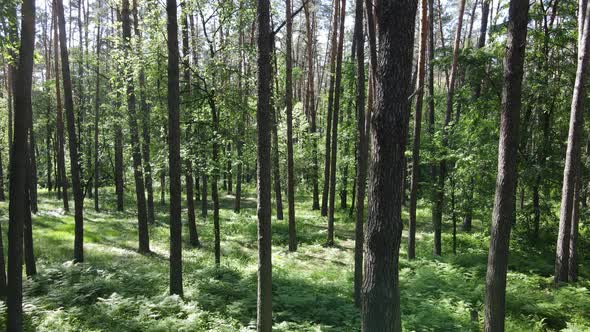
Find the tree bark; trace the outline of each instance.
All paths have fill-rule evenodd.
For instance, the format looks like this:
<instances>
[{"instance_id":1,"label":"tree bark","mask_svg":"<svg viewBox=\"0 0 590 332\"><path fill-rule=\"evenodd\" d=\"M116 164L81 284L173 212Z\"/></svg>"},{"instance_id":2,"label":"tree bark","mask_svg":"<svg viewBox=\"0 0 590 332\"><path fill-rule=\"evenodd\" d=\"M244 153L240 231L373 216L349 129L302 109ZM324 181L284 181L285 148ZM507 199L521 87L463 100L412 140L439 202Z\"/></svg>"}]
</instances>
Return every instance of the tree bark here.
<instances>
[{"instance_id":1,"label":"tree bark","mask_svg":"<svg viewBox=\"0 0 590 332\"><path fill-rule=\"evenodd\" d=\"M583 123L584 101L586 94L585 84L587 80L587 72L590 43L590 8L587 4L587 1L580 0L579 23L578 29L580 37L578 41L578 60L575 83L572 98L567 148L564 170L562 192L560 215L560 223L556 249L555 271L554 278L556 283L568 281L569 250L571 238L570 237L576 176L579 172Z\"/></svg>"},{"instance_id":2,"label":"tree bark","mask_svg":"<svg viewBox=\"0 0 590 332\"><path fill-rule=\"evenodd\" d=\"M516 168L517 164L517 150L519 139L519 127L521 103L523 69L527 30L529 3L524 0L510 0L507 43L504 61L504 79L502 94L502 103L498 160L498 172L496 182L496 190L492 221L486 280L485 313L484 328L486 332L504 331L506 278L508 258L510 232L515 216L515 198L517 178Z\"/></svg>"},{"instance_id":3,"label":"tree bark","mask_svg":"<svg viewBox=\"0 0 590 332\"><path fill-rule=\"evenodd\" d=\"M145 67L143 64L143 56L141 51L142 37L138 25L139 21L137 5L137 0L133 0L134 32L135 36L137 36L139 45L137 47L142 66L140 67L139 78L140 98L142 125L142 146L141 151L143 159L143 175L145 183L145 188L147 192L147 219L150 224L155 222L153 184L150 151L151 139L150 134L151 120L150 107L147 101L147 96L145 84Z\"/></svg>"},{"instance_id":4,"label":"tree bark","mask_svg":"<svg viewBox=\"0 0 590 332\"><path fill-rule=\"evenodd\" d=\"M273 184L275 195L275 199L277 220L283 220L283 208L280 171L278 137L278 123L279 107L275 104L277 103L273 95L272 84L271 86L271 100L270 98L271 108L272 146L272 162ZM274 39L271 35L273 42L271 42L272 54L274 62L274 68L272 68L275 72L275 89L278 94L278 73L277 58L275 50L273 46L274 44Z\"/></svg>"},{"instance_id":5,"label":"tree bark","mask_svg":"<svg viewBox=\"0 0 590 332\"><path fill-rule=\"evenodd\" d=\"M424 91L424 87L426 60L426 51L427 45L429 24L428 19L427 0L420 0L420 29L419 54L417 72L416 99L414 120L412 158L412 163L410 193L409 222L408 241L408 246L407 251L408 259L415 259L416 215L419 169L421 125L422 119L422 110Z\"/></svg>"},{"instance_id":6,"label":"tree bark","mask_svg":"<svg viewBox=\"0 0 590 332\"><path fill-rule=\"evenodd\" d=\"M363 27L363 0L355 0L355 14L354 37L356 44L356 71L357 75L355 103L356 101L357 127L357 167L355 183L355 187L356 193L353 202L356 206L355 215L356 219L355 226L355 240L354 291L355 305L359 308L361 304L362 270L363 259L364 229L365 222L364 213L365 195L367 168L368 148L365 127L365 65L364 67L365 56L364 52L365 42Z\"/></svg>"},{"instance_id":7,"label":"tree bark","mask_svg":"<svg viewBox=\"0 0 590 332\"><path fill-rule=\"evenodd\" d=\"M295 182L294 178L293 145L293 94L292 69L293 65L292 56L292 8L291 0L286 0L286 70L285 93L287 125L287 187L288 205L289 251L293 252L297 250L296 224L295 217L295 192L294 188Z\"/></svg>"},{"instance_id":8,"label":"tree bark","mask_svg":"<svg viewBox=\"0 0 590 332\"><path fill-rule=\"evenodd\" d=\"M59 26L59 40L61 56L61 62L64 91L64 102L67 120L68 134L70 157L70 171L72 179L72 187L74 195L75 217L74 261L78 262L83 262L84 258L83 247L83 193L80 178L80 171L78 149L78 143L76 137L75 119L70 71L69 56L67 46L63 0L56 0Z\"/></svg>"},{"instance_id":9,"label":"tree bark","mask_svg":"<svg viewBox=\"0 0 590 332\"><path fill-rule=\"evenodd\" d=\"M333 117L334 94L335 76L337 45L338 27L340 7L340 2L337 0L333 0L334 8L332 15L332 32L330 44L330 66L329 73L330 77L328 95L328 102L326 122L325 154L324 175L324 180L322 196L321 213L322 216L328 216L328 200L330 184L330 171L331 163L330 159L331 155L331 137Z\"/></svg>"},{"instance_id":10,"label":"tree bark","mask_svg":"<svg viewBox=\"0 0 590 332\"><path fill-rule=\"evenodd\" d=\"M115 125L115 181L117 201L117 211L124 212L124 194L123 159L123 134L121 126L118 122Z\"/></svg>"},{"instance_id":11,"label":"tree bark","mask_svg":"<svg viewBox=\"0 0 590 332\"><path fill-rule=\"evenodd\" d=\"M395 0L379 0L376 4L378 9L376 17L379 51L376 72L376 88L375 111L371 118L371 148L368 194L368 219L365 252L365 276L362 289L361 327L363 331L402 331L398 272L399 250L403 225L401 216L402 208L401 204L402 170L407 137L410 106L409 97L412 92L411 80L412 70L415 20L417 1Z\"/></svg>"},{"instance_id":12,"label":"tree bark","mask_svg":"<svg viewBox=\"0 0 590 332\"><path fill-rule=\"evenodd\" d=\"M257 0L258 46L258 79L257 128L257 197L258 235L257 316L257 332L272 332L272 257L271 234L271 157L270 153L271 111L270 101L271 97L271 51L270 4L270 0Z\"/></svg>"},{"instance_id":13,"label":"tree bark","mask_svg":"<svg viewBox=\"0 0 590 332\"><path fill-rule=\"evenodd\" d=\"M97 25L96 48L96 56L97 60L96 71L95 99L94 130L94 207L97 212L100 210L99 203L99 188L100 184L99 173L100 168L99 147L99 131L100 109L100 63L101 25L101 21L100 17L97 17ZM100 0L98 5L100 9Z\"/></svg>"},{"instance_id":14,"label":"tree bark","mask_svg":"<svg viewBox=\"0 0 590 332\"><path fill-rule=\"evenodd\" d=\"M126 84L127 106L129 125L131 136L132 154L136 196L139 244L138 251L141 253L150 253L149 234L145 194L145 184L143 176L143 171L141 151L137 119L135 89L133 79L133 74L130 72L126 72ZM121 15L125 55L128 64L130 64L131 50L131 30L129 0L123 0Z\"/></svg>"},{"instance_id":15,"label":"tree bark","mask_svg":"<svg viewBox=\"0 0 590 332\"><path fill-rule=\"evenodd\" d=\"M340 6L340 13L339 17L340 21L339 26L339 35L336 62L336 73L334 90L334 96L332 120L332 133L331 141L330 173L329 199L328 214L328 218L327 245L331 247L334 243L334 213L335 205L336 183L336 170L337 148L338 122L338 115L340 107L340 101L342 74L342 58L344 38L345 6L347 1L343 0Z\"/></svg>"},{"instance_id":16,"label":"tree bark","mask_svg":"<svg viewBox=\"0 0 590 332\"><path fill-rule=\"evenodd\" d=\"M32 77L35 29L35 0L24 0L22 4L22 18L21 41L18 62L18 67L14 92L15 101L14 114L14 132L10 162L10 198L9 207L8 254L7 313L7 331L23 331L22 283L23 228L28 210L26 204L26 184L27 173L26 162L27 136L31 104Z\"/></svg>"},{"instance_id":17,"label":"tree bark","mask_svg":"<svg viewBox=\"0 0 590 332\"><path fill-rule=\"evenodd\" d=\"M306 19L306 41L307 63L308 72L307 73L307 78L305 106L306 113L309 120L311 138L312 160L311 180L312 182L312 210L320 210L319 197L318 174L318 162L317 139L317 114L315 106L315 88L314 65L315 21L312 19L316 16L312 14L309 7L309 2L306 1L303 5Z\"/></svg>"},{"instance_id":18,"label":"tree bark","mask_svg":"<svg viewBox=\"0 0 590 332\"><path fill-rule=\"evenodd\" d=\"M200 247L200 243L199 239L196 225L195 210L194 198L193 187L193 174L192 163L190 159L186 159L186 164L185 176L186 182L186 189L188 222L189 240L190 245L194 247Z\"/></svg>"},{"instance_id":19,"label":"tree bark","mask_svg":"<svg viewBox=\"0 0 590 332\"><path fill-rule=\"evenodd\" d=\"M167 23L168 71L168 134L169 156L170 198L170 293L183 296L182 269L182 234L181 211L181 183L180 176L181 172L180 143L180 130L179 107L180 92L179 91L179 64L178 35L177 10L177 4L176 0L167 0Z\"/></svg>"}]
</instances>

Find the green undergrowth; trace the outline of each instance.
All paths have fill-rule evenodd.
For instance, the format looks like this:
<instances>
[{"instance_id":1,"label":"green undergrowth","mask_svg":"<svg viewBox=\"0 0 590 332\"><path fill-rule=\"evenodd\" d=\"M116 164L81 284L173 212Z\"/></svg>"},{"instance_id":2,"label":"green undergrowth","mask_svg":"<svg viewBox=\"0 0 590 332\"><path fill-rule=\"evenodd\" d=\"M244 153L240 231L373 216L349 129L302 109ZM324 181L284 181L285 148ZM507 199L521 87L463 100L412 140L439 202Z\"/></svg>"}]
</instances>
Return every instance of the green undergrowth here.
<instances>
[{"instance_id":1,"label":"green undergrowth","mask_svg":"<svg viewBox=\"0 0 590 332\"><path fill-rule=\"evenodd\" d=\"M256 204L254 192L250 187L241 214L233 213L231 196L224 196L221 203L222 264L218 269L214 266L212 217L202 218L198 209L198 228L203 245L200 249L190 248L187 241L183 252L184 298L168 295L168 243L167 206L158 204L157 221L150 229L152 255L141 255L136 252L137 228L132 197L127 197L125 213L114 212L114 194L110 191L104 192L106 205L101 212L95 212L89 198L86 203L85 220L85 264L71 263L73 242L73 215L64 213L53 193L40 192L40 211L34 218L35 251L39 274L26 280L24 303L26 330L34 331L255 331L256 309L256 273L257 269ZM354 221L345 210L338 211L336 222L336 242L334 247L325 248L326 220L318 211L311 211L311 199L302 195L297 198L296 206L299 247L296 253L287 252L287 222L273 219L273 318L275 331L359 331L360 315L353 302L352 286L353 282ZM418 213L417 260L406 260L405 231L400 256L400 282L404 329L408 331L478 331L482 328L488 238L486 224L476 220L472 233L457 232L457 255L452 254L451 226L445 221L442 257L433 257L429 207L421 204ZM556 288L552 281L553 240L549 234L540 245L533 245L516 232L512 239L507 288L506 331L590 331L590 298L587 262L581 259L580 282ZM0 202L0 220L6 245L8 205ZM0 301L0 329L4 329L6 317L4 303Z\"/></svg>"}]
</instances>

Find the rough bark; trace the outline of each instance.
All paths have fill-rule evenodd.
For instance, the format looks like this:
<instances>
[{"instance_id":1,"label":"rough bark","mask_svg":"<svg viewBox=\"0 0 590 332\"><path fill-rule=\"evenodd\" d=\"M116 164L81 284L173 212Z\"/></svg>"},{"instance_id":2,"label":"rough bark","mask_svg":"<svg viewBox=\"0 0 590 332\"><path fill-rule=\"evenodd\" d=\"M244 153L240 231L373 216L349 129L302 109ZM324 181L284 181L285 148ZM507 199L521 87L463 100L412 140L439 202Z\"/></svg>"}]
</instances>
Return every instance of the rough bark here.
<instances>
[{"instance_id":1,"label":"rough bark","mask_svg":"<svg viewBox=\"0 0 590 332\"><path fill-rule=\"evenodd\" d=\"M195 209L193 187L194 183L193 178L193 174L192 163L190 159L186 159L186 168L185 172L186 186L187 208L188 220L189 242L191 246L196 247L200 247L200 243L197 230L195 214Z\"/></svg>"},{"instance_id":2,"label":"rough bark","mask_svg":"<svg viewBox=\"0 0 590 332\"><path fill-rule=\"evenodd\" d=\"M170 293L183 296L182 273L182 234L181 211L181 181L180 176L181 172L179 103L180 96L179 85L179 64L178 35L177 10L177 4L176 0L167 0L167 22L168 74L168 134L169 156L170 198Z\"/></svg>"},{"instance_id":3,"label":"rough bark","mask_svg":"<svg viewBox=\"0 0 590 332\"><path fill-rule=\"evenodd\" d=\"M329 171L330 169L328 213L328 218L327 245L330 246L334 244L334 215L335 205L336 183L336 170L337 148L338 122L338 115L340 107L341 84L342 78L342 63L344 36L345 9L346 1L342 0L340 7L340 12L339 16L340 22L338 26L340 31L339 32L338 44L337 48L335 81L334 88L334 95L332 121L331 149L330 164Z\"/></svg>"},{"instance_id":4,"label":"rough bark","mask_svg":"<svg viewBox=\"0 0 590 332\"><path fill-rule=\"evenodd\" d=\"M258 240L257 307L257 332L272 332L272 278L271 215L271 157L270 153L271 147L270 141L271 125L271 107L270 103L271 95L271 51L270 0L257 0L258 46L258 66L257 139L257 192Z\"/></svg>"},{"instance_id":5,"label":"rough bark","mask_svg":"<svg viewBox=\"0 0 590 332\"><path fill-rule=\"evenodd\" d=\"M142 145L141 152L143 159L143 175L145 183L144 185L147 192L146 202L147 206L147 219L149 223L155 223L153 184L150 149L151 139L150 133L151 121L151 111L147 100L145 72L145 67L142 65L139 72L139 84L140 100L142 124ZM141 51L142 45L142 38L138 24L139 21L137 5L137 0L133 0L134 32L135 36L137 36L139 44L135 47L139 50L139 56L143 64L143 56Z\"/></svg>"},{"instance_id":6,"label":"rough bark","mask_svg":"<svg viewBox=\"0 0 590 332\"><path fill-rule=\"evenodd\" d=\"M401 215L402 210L401 201L402 168L404 164L404 156L410 107L411 84L415 20L417 1L411 0L379 0L376 4L378 9L376 17L379 51L376 72L375 108L371 120L371 150L368 186L368 221L366 235L364 278L362 292L361 327L363 331L401 331L401 315L398 273L399 250L403 225Z\"/></svg>"},{"instance_id":7,"label":"rough bark","mask_svg":"<svg viewBox=\"0 0 590 332\"><path fill-rule=\"evenodd\" d=\"M357 166L355 184L356 193L352 203L356 205L355 215L356 219L355 226L355 239L354 292L355 303L359 308L361 304L362 270L363 259L364 229L365 221L364 214L365 194L367 170L368 147L365 129L365 65L364 67L365 56L364 52L365 42L363 27L363 0L355 0L355 14L354 37L356 44L356 71L357 75L355 103L356 101L357 129Z\"/></svg>"},{"instance_id":8,"label":"rough bark","mask_svg":"<svg viewBox=\"0 0 590 332\"><path fill-rule=\"evenodd\" d=\"M329 72L330 78L329 82L327 111L326 122L325 151L324 176L321 207L321 216L328 216L328 200L330 184L331 150L331 137L333 117L334 94L335 76L336 61L338 28L338 20L340 9L340 3L338 0L334 0L334 9L332 15L332 19L330 49L330 67Z\"/></svg>"},{"instance_id":9,"label":"rough bark","mask_svg":"<svg viewBox=\"0 0 590 332\"><path fill-rule=\"evenodd\" d=\"M72 180L72 187L74 196L75 214L74 260L77 262L83 262L84 258L83 249L83 193L80 178L80 171L78 149L78 143L76 137L75 119L69 58L67 46L63 0L56 0L59 26L59 38L63 84L64 90L64 103L67 121L70 158L70 172Z\"/></svg>"},{"instance_id":10,"label":"rough bark","mask_svg":"<svg viewBox=\"0 0 590 332\"><path fill-rule=\"evenodd\" d=\"M556 249L555 271L554 278L556 283L568 281L569 250L571 238L570 237L576 176L579 172L581 156L581 145L583 125L584 101L586 94L587 69L588 64L590 41L590 7L583 0L580 3L584 10L580 9L578 22L581 23L578 28L580 37L578 41L578 60L575 83L573 91L570 114L570 118L567 147L564 170L560 214L560 221Z\"/></svg>"},{"instance_id":11,"label":"rough bark","mask_svg":"<svg viewBox=\"0 0 590 332\"><path fill-rule=\"evenodd\" d=\"M285 93L287 125L287 191L288 205L289 251L297 251L297 245L295 211L295 192L294 187L295 183L294 176L293 145L293 84L292 69L293 65L292 54L292 7L291 0L286 0L286 56Z\"/></svg>"},{"instance_id":12,"label":"rough bark","mask_svg":"<svg viewBox=\"0 0 590 332\"><path fill-rule=\"evenodd\" d=\"M95 100L94 111L94 205L95 211L99 211L99 188L100 184L99 173L100 166L99 149L99 135L100 107L100 54L101 46L100 48L101 40L101 19L97 18L96 54L97 61L96 70ZM99 3L99 9L100 7L100 1Z\"/></svg>"},{"instance_id":13,"label":"rough bark","mask_svg":"<svg viewBox=\"0 0 590 332\"><path fill-rule=\"evenodd\" d=\"M509 9L508 34L504 64L504 73L502 95L502 103L499 146L498 151L498 170L496 182L496 190L492 221L486 280L485 313L484 330L488 332L504 331L506 278L508 258L510 232L515 216L515 199L517 179L517 150L519 139L519 128L522 88L523 67L526 41L529 3L524 0L511 0Z\"/></svg>"},{"instance_id":14,"label":"rough bark","mask_svg":"<svg viewBox=\"0 0 590 332\"><path fill-rule=\"evenodd\" d=\"M417 72L416 97L413 134L412 161L410 192L409 220L408 243L407 251L408 259L415 259L416 215L417 195L418 191L420 152L420 143L422 116L422 110L424 91L424 87L426 64L426 52L428 36L428 21L427 0L420 0L420 31L419 52Z\"/></svg>"},{"instance_id":15,"label":"rough bark","mask_svg":"<svg viewBox=\"0 0 590 332\"><path fill-rule=\"evenodd\" d=\"M127 71L125 74L128 117L131 139L133 166L133 170L135 186L138 223L138 232L139 242L138 251L141 253L150 253L149 234L145 193L145 184L143 174L142 160L136 109L136 101L134 81L132 72ZM131 48L131 29L129 0L123 0L121 15L125 55L128 64L130 64Z\"/></svg>"},{"instance_id":16,"label":"rough bark","mask_svg":"<svg viewBox=\"0 0 590 332\"><path fill-rule=\"evenodd\" d=\"M10 164L10 188L8 245L7 308L7 317L6 326L8 331L23 331L22 283L23 228L27 212L26 199L26 163L27 135L31 104L32 77L35 28L35 0L24 0L22 4L22 18L21 41L18 62L18 68L14 90L14 128Z\"/></svg>"},{"instance_id":17,"label":"rough bark","mask_svg":"<svg viewBox=\"0 0 590 332\"><path fill-rule=\"evenodd\" d=\"M303 4L306 21L306 43L307 65L307 79L306 90L305 109L309 122L310 127L309 130L311 135L312 163L311 177L312 185L312 210L320 210L319 197L318 172L318 162L317 139L316 130L317 132L317 115L315 105L315 88L314 65L314 48L315 40L314 36L315 28L315 15L312 15L308 0Z\"/></svg>"},{"instance_id":18,"label":"rough bark","mask_svg":"<svg viewBox=\"0 0 590 332\"><path fill-rule=\"evenodd\" d=\"M271 97L270 101L271 105L271 112L272 148L272 161L273 185L275 196L276 212L277 220L283 220L283 209L282 196L280 170L279 157L278 134L278 129L277 131L278 124L279 108L276 104L276 100L273 97L272 84L271 86ZM272 45L274 65L273 69L275 72L275 90L278 91L278 70L276 53ZM274 41L270 44L273 45Z\"/></svg>"},{"instance_id":19,"label":"rough bark","mask_svg":"<svg viewBox=\"0 0 590 332\"><path fill-rule=\"evenodd\" d=\"M124 194L123 159L123 134L121 126L118 122L115 126L115 182L117 202L117 211L124 212Z\"/></svg>"}]
</instances>

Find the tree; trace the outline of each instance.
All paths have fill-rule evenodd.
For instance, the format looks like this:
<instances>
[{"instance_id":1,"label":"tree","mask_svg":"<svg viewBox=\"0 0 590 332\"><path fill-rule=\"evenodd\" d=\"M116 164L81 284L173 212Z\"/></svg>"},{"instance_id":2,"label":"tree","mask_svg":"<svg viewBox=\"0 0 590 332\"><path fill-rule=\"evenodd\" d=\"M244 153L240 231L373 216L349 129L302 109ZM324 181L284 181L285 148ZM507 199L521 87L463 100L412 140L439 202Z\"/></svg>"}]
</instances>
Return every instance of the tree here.
<instances>
[{"instance_id":1,"label":"tree","mask_svg":"<svg viewBox=\"0 0 590 332\"><path fill-rule=\"evenodd\" d=\"M506 278L508 258L510 232L514 219L515 197L517 177L516 172L522 85L523 70L529 7L528 1L522 0L511 0L509 9L507 46L504 61L504 66L500 131L500 137L498 147L498 171L496 181L496 189L492 220L486 279L485 314L484 331L504 331Z\"/></svg>"},{"instance_id":2,"label":"tree","mask_svg":"<svg viewBox=\"0 0 590 332\"><path fill-rule=\"evenodd\" d=\"M426 51L427 45L429 24L428 19L427 0L420 0L420 31L419 52L417 72L416 98L413 135L412 162L410 193L409 222L408 241L408 247L407 251L408 259L414 259L415 255L416 212L417 199L420 150L420 143L423 99L424 93L424 85L426 65Z\"/></svg>"},{"instance_id":3,"label":"tree","mask_svg":"<svg viewBox=\"0 0 590 332\"><path fill-rule=\"evenodd\" d=\"M355 250L354 287L355 304L360 307L361 303L362 272L364 233L364 227L365 223L364 212L366 180L367 168L368 144L365 129L365 68L364 64L365 58L364 52L365 42L363 28L363 0L355 0L355 14L354 37L356 44L356 70L357 74L356 93L357 137L357 150L356 197Z\"/></svg>"},{"instance_id":4,"label":"tree","mask_svg":"<svg viewBox=\"0 0 590 332\"><path fill-rule=\"evenodd\" d=\"M293 94L292 71L293 64L292 59L292 8L291 0L286 0L286 74L285 91L286 95L287 131L287 185L288 207L289 242L289 251L297 251L296 223L295 218L295 192L294 188L295 182L294 178L293 145Z\"/></svg>"},{"instance_id":5,"label":"tree","mask_svg":"<svg viewBox=\"0 0 590 332\"><path fill-rule=\"evenodd\" d=\"M58 52L59 52L58 23L58 19L57 6L55 0L53 1L53 36L55 60L55 83L56 105L56 133L57 157L58 185L61 191L58 190L58 194L60 194L63 199L63 204L65 212L69 212L69 201L67 189L68 183L66 175L65 160L65 149L64 147L65 141L63 115L61 93L61 89L59 76L59 68L60 66Z\"/></svg>"},{"instance_id":6,"label":"tree","mask_svg":"<svg viewBox=\"0 0 590 332\"><path fill-rule=\"evenodd\" d=\"M317 129L317 119L315 89L314 69L315 19L314 21L315 15L312 16L309 6L309 1L305 1L303 5L306 19L306 42L307 64L308 71L307 74L307 87L305 106L306 114L308 118L310 127L309 130L311 134L312 152L312 196L312 210L320 210L319 199L318 176L318 162L317 139L316 133Z\"/></svg>"},{"instance_id":7,"label":"tree","mask_svg":"<svg viewBox=\"0 0 590 332\"><path fill-rule=\"evenodd\" d=\"M447 148L449 144L448 132L453 110L453 102L460 46L461 33L462 27L465 4L465 0L459 0L458 21L455 35L451 68L450 77L448 80L448 88L446 98L446 110L442 136L442 144L443 150ZM433 251L435 255L442 255L441 242L443 207L444 201L444 188L447 172L447 156L442 156L439 164L438 181L436 191L436 198L433 217L434 235L434 249ZM445 150L442 154L446 154Z\"/></svg>"},{"instance_id":8,"label":"tree","mask_svg":"<svg viewBox=\"0 0 590 332\"><path fill-rule=\"evenodd\" d=\"M588 74L588 59L590 55L590 14L590 6L588 6L587 1L580 0L580 6L578 24L579 37L578 42L578 59L575 82L572 98L570 116L567 148L563 175L563 179L560 214L560 221L556 249L555 270L554 279L556 283L568 281L568 274L570 243L573 239L571 237L572 215L575 209L574 200L574 195L577 179L579 175L583 121L584 105L586 94L586 90L585 86Z\"/></svg>"},{"instance_id":9,"label":"tree","mask_svg":"<svg viewBox=\"0 0 590 332\"><path fill-rule=\"evenodd\" d=\"M99 191L100 181L99 177L100 173L99 156L99 129L100 107L100 61L101 39L101 17L97 15L96 49L96 56L97 60L96 73L95 96L95 102L94 109L95 107L94 120L94 205L95 211L99 211ZM99 0L98 4L98 8L101 9L101 4Z\"/></svg>"},{"instance_id":10,"label":"tree","mask_svg":"<svg viewBox=\"0 0 590 332\"><path fill-rule=\"evenodd\" d=\"M322 194L321 211L322 216L328 216L328 200L330 184L331 150L331 137L333 117L334 93L335 75L338 34L337 35L339 19L338 21L340 2L337 0L333 0L334 8L332 15L330 50L330 64L329 73L330 77L328 95L328 100L326 122L325 151L324 176L324 181Z\"/></svg>"},{"instance_id":11,"label":"tree","mask_svg":"<svg viewBox=\"0 0 590 332\"><path fill-rule=\"evenodd\" d=\"M179 98L180 97L179 86L179 61L178 38L177 5L176 0L167 0L167 36L168 58L168 131L169 163L170 189L170 293L183 296L182 273L182 234L181 211L181 181L180 176L181 172L180 143Z\"/></svg>"},{"instance_id":12,"label":"tree","mask_svg":"<svg viewBox=\"0 0 590 332\"><path fill-rule=\"evenodd\" d=\"M75 119L72 90L72 83L70 74L69 57L67 46L65 22L63 4L63 0L56 0L59 28L59 38L64 94L64 102L66 114L68 131L68 137L70 156L70 170L72 181L72 187L74 195L75 217L74 261L78 262L83 262L84 258L83 245L83 236L84 232L83 225L83 193L81 185L78 149L78 142L76 136Z\"/></svg>"},{"instance_id":13,"label":"tree","mask_svg":"<svg viewBox=\"0 0 590 332\"><path fill-rule=\"evenodd\" d=\"M410 107L409 98L412 88L411 83L414 39L414 30L417 2L412 0L381 0L376 3L378 9L376 17L377 32L379 43L379 51L376 72L376 96L374 113L371 118L371 143L370 168L368 184L368 219L366 235L364 278L362 292L361 326L364 331L401 331L401 315L398 270L399 251L403 225L401 217L402 208L401 204L405 145L407 138L408 119Z\"/></svg>"},{"instance_id":14,"label":"tree","mask_svg":"<svg viewBox=\"0 0 590 332\"><path fill-rule=\"evenodd\" d=\"M327 245L332 246L334 243L334 220L336 181L336 168L337 148L338 126L338 117L340 106L340 101L342 74L342 66L343 46L345 35L344 36L345 9L346 1L342 0L340 7L340 12L339 16L340 22L338 26L340 30L339 35L336 60L336 73L334 91L334 96L332 120L331 150L330 163L330 177L328 215L328 226Z\"/></svg>"},{"instance_id":15,"label":"tree","mask_svg":"<svg viewBox=\"0 0 590 332\"><path fill-rule=\"evenodd\" d=\"M145 67L143 63L143 53L140 50L139 54L142 65L140 68L139 77L140 99L142 123L142 147L141 152L143 159L143 175L145 182L145 188L147 191L147 219L150 224L155 222L152 173L150 150L151 139L150 134L150 118L151 120L150 111L151 113L147 100L146 90ZM137 5L137 0L133 0L134 33L138 40L137 48L141 50L142 45L142 36L139 29L139 21Z\"/></svg>"},{"instance_id":16,"label":"tree","mask_svg":"<svg viewBox=\"0 0 590 332\"><path fill-rule=\"evenodd\" d=\"M35 34L35 0L24 0L22 4L22 17L21 42L19 51L16 81L14 88L14 132L10 162L10 199L9 206L8 255L7 298L6 302L8 317L6 325L8 331L23 331L22 279L23 226L28 212L30 217L30 211L26 205L27 181L27 134L29 130L28 126L30 122L28 118L31 114L31 98L34 44Z\"/></svg>"},{"instance_id":17,"label":"tree","mask_svg":"<svg viewBox=\"0 0 590 332\"><path fill-rule=\"evenodd\" d=\"M272 39L270 25L270 0L257 0L257 15L258 73L257 77L258 81L257 124L257 197L258 236L257 315L257 332L272 332L272 269L271 214L271 157L270 153L271 111L270 100L271 96L271 43Z\"/></svg>"},{"instance_id":18,"label":"tree","mask_svg":"<svg viewBox=\"0 0 590 332\"><path fill-rule=\"evenodd\" d=\"M128 117L131 136L132 154L134 174L136 197L138 224L139 246L138 251L141 253L150 253L149 238L149 233L145 195L145 184L143 176L143 169L136 110L135 105L136 101L134 84L132 72L128 71L125 74ZM131 28L130 17L129 0L123 0L121 15L122 20L123 40L125 55L128 64L130 64L131 42Z\"/></svg>"}]
</instances>

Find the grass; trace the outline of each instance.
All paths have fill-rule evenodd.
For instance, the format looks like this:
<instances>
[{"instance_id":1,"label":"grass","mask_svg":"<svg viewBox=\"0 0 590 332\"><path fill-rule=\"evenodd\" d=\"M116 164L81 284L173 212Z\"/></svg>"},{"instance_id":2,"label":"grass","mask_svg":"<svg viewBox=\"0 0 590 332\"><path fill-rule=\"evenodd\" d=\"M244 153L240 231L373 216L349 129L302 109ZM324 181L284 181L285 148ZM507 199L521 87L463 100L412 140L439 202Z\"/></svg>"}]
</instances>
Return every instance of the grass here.
<instances>
[{"instance_id":1,"label":"grass","mask_svg":"<svg viewBox=\"0 0 590 332\"><path fill-rule=\"evenodd\" d=\"M136 252L137 228L132 197L127 197L125 214L114 212L114 194L106 192L104 212L95 212L89 198L85 203L85 264L72 264L73 232L73 215L64 213L53 193L40 192L40 211L34 218L35 253L37 258L39 274L25 282L25 329L40 331L247 331L255 330L256 310L256 277L257 263L255 198L250 187L240 215L232 211L232 196L222 197L221 224L222 265L218 270L214 266L211 211L207 219L199 218L197 225L203 245L201 249L188 248L188 239L183 253L185 297L168 296L168 243L167 206L158 206L156 223L150 227L152 255L141 255ZM325 249L326 219L316 211L311 211L311 199L301 194L296 203L299 249L295 254L287 251L287 222L273 219L273 318L275 331L359 331L360 316L352 301L354 233L354 222L347 211L339 211L336 220L335 247ZM405 260L405 232L400 257L400 275L403 327L409 331L479 331L482 326L488 235L480 221L471 234L458 232L458 255L452 255L450 225L445 224L442 257L433 257L429 207L422 205L419 211L417 261ZM512 238L507 291L507 331L590 330L590 285L587 261L581 260L580 282L557 288L552 285L553 239L549 233L540 247L532 246L517 230ZM0 221L5 237L7 230L7 203L0 203ZM6 317L4 303L0 301L0 329L4 329ZM581 250L588 247L587 241L581 243Z\"/></svg>"}]
</instances>

